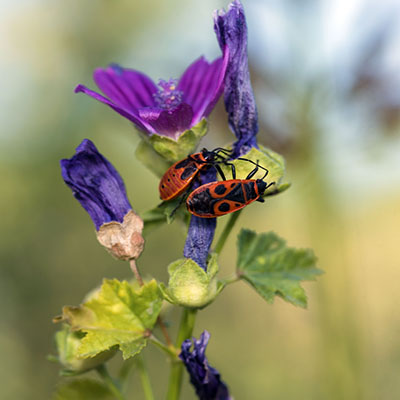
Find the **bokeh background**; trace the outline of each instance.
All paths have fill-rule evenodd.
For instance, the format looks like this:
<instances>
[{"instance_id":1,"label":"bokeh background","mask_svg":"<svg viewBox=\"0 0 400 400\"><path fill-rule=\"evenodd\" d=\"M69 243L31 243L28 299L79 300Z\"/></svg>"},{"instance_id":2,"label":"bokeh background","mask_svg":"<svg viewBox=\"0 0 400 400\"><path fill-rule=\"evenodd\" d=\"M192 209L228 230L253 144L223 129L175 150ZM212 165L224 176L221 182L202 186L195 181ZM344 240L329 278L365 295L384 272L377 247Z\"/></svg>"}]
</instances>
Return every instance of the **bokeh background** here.
<instances>
[{"instance_id":1,"label":"bokeh background","mask_svg":"<svg viewBox=\"0 0 400 400\"><path fill-rule=\"evenodd\" d=\"M213 305L200 313L194 335L206 328L213 334L208 351L210 362L220 370L236 399L400 399L400 316L399 312L400 172L400 3L395 0L243 0L248 19L250 66L260 120L259 141L284 155L287 160L287 180L293 183L290 190L263 205L256 203L242 213L236 231L243 226L260 232L274 230L292 246L313 248L319 258L319 266L327 272L315 283L306 283L310 309L299 309L278 299L273 306L267 304L243 282L227 288ZM212 10L226 6L229 1L215 0L83 0L0 0L0 156L1 189L0 348L0 399L36 400L49 399L59 379L57 366L45 358L54 351L53 335L57 328L50 322L64 304L76 304L105 277L131 278L128 266L111 258L97 243L92 223L61 179L58 159L71 156L82 138L90 138L123 175L131 202L139 213L158 203L158 179L133 158L138 136L130 123L89 97L72 93L79 82L95 88L90 75L95 67L114 62L146 72L152 79L178 77L188 64L203 53L210 59L220 55L212 24ZM181 255L185 237L182 228L173 224L149 235L139 268L145 273L166 280L166 266ZM164 356L150 347L144 352L158 400L164 398L168 366ZM210 132L202 143L210 149L232 141L221 101L211 118ZM230 274L235 266L235 238L233 234L221 258L222 276ZM139 400L143 396L136 374L131 375L130 396ZM194 399L192 388L185 383L183 399ZM178 315L173 312L166 316L174 331ZM120 366L120 355L113 361L115 370ZM219 230L227 220L219 219Z\"/></svg>"}]
</instances>

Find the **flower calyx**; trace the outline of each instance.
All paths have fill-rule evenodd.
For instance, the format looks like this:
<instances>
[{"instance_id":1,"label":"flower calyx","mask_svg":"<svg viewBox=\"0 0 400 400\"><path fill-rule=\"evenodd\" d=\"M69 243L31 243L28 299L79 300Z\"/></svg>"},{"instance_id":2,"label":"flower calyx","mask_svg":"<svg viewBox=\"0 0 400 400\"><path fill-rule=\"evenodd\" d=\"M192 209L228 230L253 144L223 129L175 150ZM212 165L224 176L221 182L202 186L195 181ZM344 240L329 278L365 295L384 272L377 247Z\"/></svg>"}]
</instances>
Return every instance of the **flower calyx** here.
<instances>
[{"instance_id":1,"label":"flower calyx","mask_svg":"<svg viewBox=\"0 0 400 400\"><path fill-rule=\"evenodd\" d=\"M143 221L136 213L131 210L125 216L122 223L116 221L112 221L101 225L97 233L97 238L101 245L105 247L111 255L118 259L125 261L138 258L144 249L144 239L142 235L143 225Z\"/></svg>"}]
</instances>

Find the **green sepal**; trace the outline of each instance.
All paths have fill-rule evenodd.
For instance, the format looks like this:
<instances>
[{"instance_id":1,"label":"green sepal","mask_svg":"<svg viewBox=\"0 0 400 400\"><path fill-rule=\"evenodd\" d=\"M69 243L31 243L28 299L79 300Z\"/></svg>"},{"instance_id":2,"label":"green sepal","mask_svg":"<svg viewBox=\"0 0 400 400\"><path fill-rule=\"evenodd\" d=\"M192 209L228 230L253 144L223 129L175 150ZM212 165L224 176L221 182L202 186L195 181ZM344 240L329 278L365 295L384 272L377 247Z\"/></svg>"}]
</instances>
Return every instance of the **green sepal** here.
<instances>
[{"instance_id":1,"label":"green sepal","mask_svg":"<svg viewBox=\"0 0 400 400\"><path fill-rule=\"evenodd\" d=\"M316 276L320 275L323 272L316 267L316 258L311 249L297 249L287 247L285 241L272 232L258 234L250 230L242 229L238 236L238 251L237 272L241 279L246 280L268 303L273 303L275 296L279 296L283 299L297 306L306 308L307 304L307 298L304 290L300 285L301 281L315 280Z\"/></svg>"},{"instance_id":2,"label":"green sepal","mask_svg":"<svg viewBox=\"0 0 400 400\"><path fill-rule=\"evenodd\" d=\"M164 159L172 163L176 162L184 158L189 154L193 152L201 139L207 132L208 125L207 120L203 118L200 122L188 130L184 131L177 140L164 136L154 134L149 137L148 142L159 155Z\"/></svg>"},{"instance_id":3,"label":"green sepal","mask_svg":"<svg viewBox=\"0 0 400 400\"><path fill-rule=\"evenodd\" d=\"M265 192L264 196L279 193L287 189L290 185L286 183L282 184L281 182L285 172L285 160L281 155L259 144L259 149L253 148L247 153L241 156L241 158L249 159L255 163L258 161L259 165L265 168L269 171L265 181L268 183L275 182L275 185L273 185ZM236 171L236 179L245 179L251 171L255 168L255 164L240 160L229 161L234 164ZM227 179L232 179L231 167L227 165L221 164L221 167ZM263 177L265 173L264 169L259 168L258 172L251 179L258 179Z\"/></svg>"},{"instance_id":4,"label":"green sepal","mask_svg":"<svg viewBox=\"0 0 400 400\"><path fill-rule=\"evenodd\" d=\"M218 283L216 276L219 269L217 261L217 254L212 254L207 265L207 271L204 271L194 260L187 258L182 258L172 263L168 266L169 280L168 287L162 284L159 286L166 300L173 304L179 305L192 308L202 308L211 303L222 289Z\"/></svg>"},{"instance_id":5,"label":"green sepal","mask_svg":"<svg viewBox=\"0 0 400 400\"><path fill-rule=\"evenodd\" d=\"M138 288L126 281L110 280L105 279L99 291L93 295L90 299L78 307L64 307L62 317L58 319L68 322L73 330L81 331L85 333L77 352L78 356L83 358L92 357L117 345L122 352L124 360L141 351L147 343L147 338L155 324L161 309L162 301L162 296L155 279Z\"/></svg>"},{"instance_id":6,"label":"green sepal","mask_svg":"<svg viewBox=\"0 0 400 400\"><path fill-rule=\"evenodd\" d=\"M57 356L52 356L50 360L59 362L64 368L60 371L60 375L65 376L71 376L81 374L97 367L107 361L115 355L117 348L115 347L102 352L91 358L82 358L79 353L79 349L82 340L85 336L85 333L78 331L71 331L70 325L64 324L63 325L62 329L55 333L55 341L57 349Z\"/></svg>"},{"instance_id":7,"label":"green sepal","mask_svg":"<svg viewBox=\"0 0 400 400\"><path fill-rule=\"evenodd\" d=\"M106 385L99 381L94 379L74 379L62 384L58 385L55 393L52 398L55 400L113 400L115 399L114 395L111 391Z\"/></svg>"},{"instance_id":8,"label":"green sepal","mask_svg":"<svg viewBox=\"0 0 400 400\"><path fill-rule=\"evenodd\" d=\"M158 177L161 178L170 166L171 162L166 161L161 155L157 153L147 139L143 139L138 145L136 149L135 154L136 158Z\"/></svg>"}]
</instances>

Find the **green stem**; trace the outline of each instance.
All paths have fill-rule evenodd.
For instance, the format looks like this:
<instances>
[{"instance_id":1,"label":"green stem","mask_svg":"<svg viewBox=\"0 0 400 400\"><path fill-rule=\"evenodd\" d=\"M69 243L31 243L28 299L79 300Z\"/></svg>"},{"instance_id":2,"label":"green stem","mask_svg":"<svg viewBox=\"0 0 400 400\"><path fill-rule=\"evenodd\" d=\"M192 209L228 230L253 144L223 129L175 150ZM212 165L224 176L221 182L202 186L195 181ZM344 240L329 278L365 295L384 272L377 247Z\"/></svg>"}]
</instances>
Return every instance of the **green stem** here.
<instances>
[{"instance_id":1,"label":"green stem","mask_svg":"<svg viewBox=\"0 0 400 400\"><path fill-rule=\"evenodd\" d=\"M176 348L180 349L183 341L191 337L194 327L196 315L197 310L194 309L184 308L182 314L176 345ZM182 381L183 370L184 364L180 361L177 360L172 362L168 391L167 396L167 400L178 400L180 393Z\"/></svg>"},{"instance_id":2,"label":"green stem","mask_svg":"<svg viewBox=\"0 0 400 400\"><path fill-rule=\"evenodd\" d=\"M135 356L135 357L142 385L146 400L154 400L154 397L152 389L149 375L141 354L139 354Z\"/></svg>"},{"instance_id":3,"label":"green stem","mask_svg":"<svg viewBox=\"0 0 400 400\"><path fill-rule=\"evenodd\" d=\"M131 372L132 369L135 364L135 359L136 358L132 357L125 361L124 361L118 375L118 379L121 384L122 388L123 390L127 384L128 377L130 376Z\"/></svg>"},{"instance_id":4,"label":"green stem","mask_svg":"<svg viewBox=\"0 0 400 400\"><path fill-rule=\"evenodd\" d=\"M98 373L106 384L115 397L119 400L125 400L125 398L118 385L115 381L110 375L105 365L103 364L99 366L96 369Z\"/></svg>"},{"instance_id":5,"label":"green stem","mask_svg":"<svg viewBox=\"0 0 400 400\"><path fill-rule=\"evenodd\" d=\"M230 276L226 278L220 280L221 283L225 285L227 285L231 284L240 280L240 275L239 277L237 273L235 273Z\"/></svg>"},{"instance_id":6,"label":"green stem","mask_svg":"<svg viewBox=\"0 0 400 400\"><path fill-rule=\"evenodd\" d=\"M220 254L230 233L236 222L242 210L237 211L231 214L230 218L224 228L223 232L222 232L216 245L214 251L215 253Z\"/></svg>"},{"instance_id":7,"label":"green stem","mask_svg":"<svg viewBox=\"0 0 400 400\"><path fill-rule=\"evenodd\" d=\"M152 334L149 338L149 339L152 343L170 356L174 361L177 357L178 353L177 347L176 349L175 346L168 346L163 343L157 338L153 335Z\"/></svg>"}]
</instances>

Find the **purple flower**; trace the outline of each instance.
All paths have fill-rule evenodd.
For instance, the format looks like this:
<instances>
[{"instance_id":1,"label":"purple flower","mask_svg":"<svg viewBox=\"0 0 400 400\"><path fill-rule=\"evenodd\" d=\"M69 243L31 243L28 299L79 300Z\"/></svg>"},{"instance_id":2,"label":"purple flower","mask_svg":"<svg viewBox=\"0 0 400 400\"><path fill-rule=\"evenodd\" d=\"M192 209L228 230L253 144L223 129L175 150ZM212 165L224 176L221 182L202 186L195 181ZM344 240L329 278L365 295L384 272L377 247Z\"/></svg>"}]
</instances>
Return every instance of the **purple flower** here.
<instances>
[{"instance_id":1,"label":"purple flower","mask_svg":"<svg viewBox=\"0 0 400 400\"><path fill-rule=\"evenodd\" d=\"M258 129L258 122L257 109L250 80L248 64L247 45L247 30L246 21L243 8L239 0L234 0L230 5L228 11L221 10L215 13L214 20L214 27L221 49L228 49L229 57L227 69L225 77L224 100L226 109L228 113L228 121L231 129L238 139L234 145L234 150L233 159L248 152L253 147L257 147L256 136Z\"/></svg>"},{"instance_id":2,"label":"purple flower","mask_svg":"<svg viewBox=\"0 0 400 400\"><path fill-rule=\"evenodd\" d=\"M184 363L187 370L190 376L190 380L195 389L200 400L227 400L231 399L228 389L224 382L221 380L219 372L209 365L208 361L205 355L206 348L210 337L210 334L205 330L201 335L199 340L193 339L193 349L191 352L192 340L188 339L183 342L181 348L182 350L179 356Z\"/></svg>"},{"instance_id":3,"label":"purple flower","mask_svg":"<svg viewBox=\"0 0 400 400\"><path fill-rule=\"evenodd\" d=\"M202 218L192 215L191 218L184 250L184 257L190 258L206 271L207 269L207 260L209 251L213 240L216 227L216 218ZM202 184L208 183L216 180L216 171L212 168L201 174L200 178ZM198 184L193 186L193 190L200 185Z\"/></svg>"},{"instance_id":4,"label":"purple flower","mask_svg":"<svg viewBox=\"0 0 400 400\"><path fill-rule=\"evenodd\" d=\"M168 81L160 80L158 86L145 74L131 69L126 69L114 64L105 69L99 68L94 71L94 81L106 97L93 91L82 85L76 87L74 92L82 92L104 103L132 122L140 129L149 134L155 133L172 138L176 140L181 133L195 125L204 117L209 115L222 93L226 68L229 55L225 50L224 55L210 63L202 56L189 66L178 81L173 79Z\"/></svg>"},{"instance_id":5,"label":"purple flower","mask_svg":"<svg viewBox=\"0 0 400 400\"><path fill-rule=\"evenodd\" d=\"M121 177L116 170L108 160L100 154L94 144L89 139L84 139L81 144L77 147L75 155L69 159L64 159L60 161L62 176L65 182L72 190L75 197L89 214L93 221L97 230L105 223L113 221L123 222L124 217L132 208L127 198L125 187Z\"/></svg>"}]
</instances>

